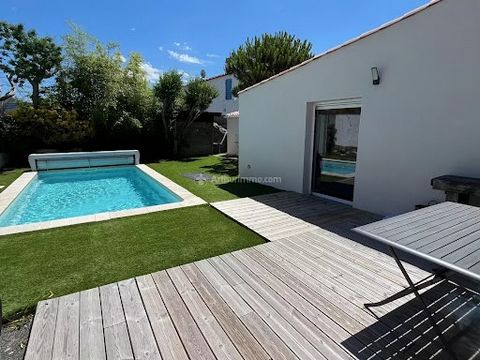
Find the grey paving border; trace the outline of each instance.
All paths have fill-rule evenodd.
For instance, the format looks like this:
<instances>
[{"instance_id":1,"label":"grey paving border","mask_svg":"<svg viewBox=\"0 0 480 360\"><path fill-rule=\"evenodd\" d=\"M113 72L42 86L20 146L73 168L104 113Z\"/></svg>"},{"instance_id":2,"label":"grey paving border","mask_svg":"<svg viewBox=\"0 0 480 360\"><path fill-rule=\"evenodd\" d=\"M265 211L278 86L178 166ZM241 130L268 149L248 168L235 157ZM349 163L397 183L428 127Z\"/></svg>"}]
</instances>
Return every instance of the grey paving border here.
<instances>
[{"instance_id":1,"label":"grey paving border","mask_svg":"<svg viewBox=\"0 0 480 360\"><path fill-rule=\"evenodd\" d=\"M105 212L92 215L88 215L28 224L3 227L0 228L0 236L67 226L85 223L101 221L112 219L144 214L204 204L206 204L206 202L179 185L144 164L136 165L136 167L167 188L183 200L173 203L131 209L109 212ZM26 172L17 179L0 194L0 215L16 198L27 185L37 176L37 172Z\"/></svg>"}]
</instances>

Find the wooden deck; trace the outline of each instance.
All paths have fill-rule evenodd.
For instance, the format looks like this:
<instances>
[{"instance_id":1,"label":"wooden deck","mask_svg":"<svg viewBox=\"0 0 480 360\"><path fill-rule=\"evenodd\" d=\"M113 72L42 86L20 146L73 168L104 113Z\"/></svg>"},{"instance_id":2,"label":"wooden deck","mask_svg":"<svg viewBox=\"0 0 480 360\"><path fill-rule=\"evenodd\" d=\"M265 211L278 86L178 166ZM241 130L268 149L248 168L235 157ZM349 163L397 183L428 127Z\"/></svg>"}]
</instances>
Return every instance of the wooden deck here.
<instances>
[{"instance_id":1,"label":"wooden deck","mask_svg":"<svg viewBox=\"0 0 480 360\"><path fill-rule=\"evenodd\" d=\"M405 359L452 358L442 348L418 301L411 296L375 309L375 315L363 307L363 303L380 300L404 287L405 280L389 256L361 244L362 239L350 232L350 228L375 220L375 216L334 203L290 193L282 193L250 199L243 199L213 204L216 208L273 241L262 245L62 297L39 302L25 359L316 359ZM448 282L444 282L423 292L435 317L458 359L472 358L479 355L480 322L480 297ZM408 270L417 281L429 274L408 264Z\"/></svg>"},{"instance_id":2,"label":"wooden deck","mask_svg":"<svg viewBox=\"0 0 480 360\"><path fill-rule=\"evenodd\" d=\"M240 223L256 232L270 241L275 241L289 236L322 229L327 233L341 234L350 238L361 239L351 229L358 226L381 220L379 216L355 209L350 206L336 202L291 192L280 192L272 194L259 196L252 198L246 198L230 201L216 202L211 205Z\"/></svg>"}]
</instances>

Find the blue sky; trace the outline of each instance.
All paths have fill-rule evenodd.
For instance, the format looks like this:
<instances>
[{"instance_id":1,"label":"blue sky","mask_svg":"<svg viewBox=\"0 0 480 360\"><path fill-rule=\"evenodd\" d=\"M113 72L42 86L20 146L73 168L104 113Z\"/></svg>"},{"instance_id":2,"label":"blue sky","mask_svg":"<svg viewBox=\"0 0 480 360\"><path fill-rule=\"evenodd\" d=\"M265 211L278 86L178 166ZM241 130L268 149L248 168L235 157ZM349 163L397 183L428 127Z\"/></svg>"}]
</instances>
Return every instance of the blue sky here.
<instances>
[{"instance_id":1,"label":"blue sky","mask_svg":"<svg viewBox=\"0 0 480 360\"><path fill-rule=\"evenodd\" d=\"M231 51L243 43L247 38L266 32L287 31L312 42L314 53L321 52L401 15L429 1L427 0L299 0L292 1L272 0L214 1L177 0L171 1L153 0L0 0L0 19L15 23L23 23L28 28L34 28L42 35L51 35L60 42L62 36L69 31L68 22L72 21L101 40L117 42L125 55L133 51L140 52L144 57L149 75L153 78L163 71L175 68L193 76L198 74L203 67L209 77L222 73L225 59Z\"/></svg>"}]
</instances>

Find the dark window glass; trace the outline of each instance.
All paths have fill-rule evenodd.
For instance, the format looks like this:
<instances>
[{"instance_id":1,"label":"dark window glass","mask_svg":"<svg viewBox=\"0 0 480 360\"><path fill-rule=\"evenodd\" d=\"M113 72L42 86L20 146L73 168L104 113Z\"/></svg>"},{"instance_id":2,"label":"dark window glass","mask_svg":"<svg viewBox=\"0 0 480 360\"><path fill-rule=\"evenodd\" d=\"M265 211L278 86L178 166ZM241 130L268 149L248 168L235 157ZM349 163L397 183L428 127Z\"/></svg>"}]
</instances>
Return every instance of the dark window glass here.
<instances>
[{"instance_id":1,"label":"dark window glass","mask_svg":"<svg viewBox=\"0 0 480 360\"><path fill-rule=\"evenodd\" d=\"M315 123L313 163L312 191L318 193L351 201L353 200L354 183L355 179L359 124L361 108L345 108L347 109L323 110L316 110Z\"/></svg>"},{"instance_id":2,"label":"dark window glass","mask_svg":"<svg viewBox=\"0 0 480 360\"><path fill-rule=\"evenodd\" d=\"M226 79L225 82L225 86L226 90L225 95L226 93L225 98L227 100L231 100L232 98L232 79Z\"/></svg>"}]
</instances>

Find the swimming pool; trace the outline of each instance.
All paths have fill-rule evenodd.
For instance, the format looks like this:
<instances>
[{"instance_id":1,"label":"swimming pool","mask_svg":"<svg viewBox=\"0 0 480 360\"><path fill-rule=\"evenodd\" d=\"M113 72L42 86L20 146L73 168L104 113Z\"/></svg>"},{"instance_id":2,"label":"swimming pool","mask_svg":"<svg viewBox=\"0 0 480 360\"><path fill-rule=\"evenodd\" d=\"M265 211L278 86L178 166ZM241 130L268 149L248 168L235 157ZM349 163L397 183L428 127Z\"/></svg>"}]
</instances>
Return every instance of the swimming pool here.
<instances>
[{"instance_id":1,"label":"swimming pool","mask_svg":"<svg viewBox=\"0 0 480 360\"><path fill-rule=\"evenodd\" d=\"M356 167L356 163L352 161L348 161L331 159L322 159L321 166L322 174L335 176L346 177L351 177L355 176Z\"/></svg>"},{"instance_id":2,"label":"swimming pool","mask_svg":"<svg viewBox=\"0 0 480 360\"><path fill-rule=\"evenodd\" d=\"M80 169L55 171L39 172L22 191L0 216L0 227L27 224L89 215L180 202L181 198L136 166L120 166L116 167Z\"/></svg>"}]
</instances>

